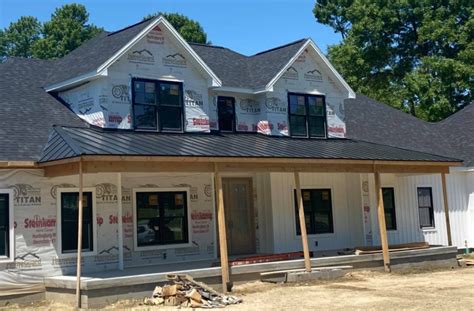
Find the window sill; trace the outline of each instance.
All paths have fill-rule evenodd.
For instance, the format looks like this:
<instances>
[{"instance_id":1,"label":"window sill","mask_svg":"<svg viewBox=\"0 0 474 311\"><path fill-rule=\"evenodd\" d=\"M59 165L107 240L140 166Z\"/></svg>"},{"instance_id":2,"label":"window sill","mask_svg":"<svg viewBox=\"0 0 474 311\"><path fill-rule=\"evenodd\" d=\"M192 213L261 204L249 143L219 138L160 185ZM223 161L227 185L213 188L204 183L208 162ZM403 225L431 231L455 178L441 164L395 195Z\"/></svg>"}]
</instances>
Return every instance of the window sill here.
<instances>
[{"instance_id":1,"label":"window sill","mask_svg":"<svg viewBox=\"0 0 474 311\"><path fill-rule=\"evenodd\" d=\"M334 233L330 233L312 234L307 234L308 239L326 238L334 238L336 235L335 231ZM296 239L301 240L301 235L296 235Z\"/></svg>"},{"instance_id":2,"label":"window sill","mask_svg":"<svg viewBox=\"0 0 474 311\"><path fill-rule=\"evenodd\" d=\"M143 251L158 250L171 249L182 248L191 247L194 245L190 242L188 243L168 244L163 245L143 246L136 246L134 247L134 251Z\"/></svg>"},{"instance_id":3,"label":"window sill","mask_svg":"<svg viewBox=\"0 0 474 311\"><path fill-rule=\"evenodd\" d=\"M14 262L14 259L11 257L4 256L0 256L0 263L9 263Z\"/></svg>"},{"instance_id":4,"label":"window sill","mask_svg":"<svg viewBox=\"0 0 474 311\"><path fill-rule=\"evenodd\" d=\"M434 227L425 227L427 228L422 228L420 229L423 233L428 232L437 232L438 230Z\"/></svg>"}]
</instances>

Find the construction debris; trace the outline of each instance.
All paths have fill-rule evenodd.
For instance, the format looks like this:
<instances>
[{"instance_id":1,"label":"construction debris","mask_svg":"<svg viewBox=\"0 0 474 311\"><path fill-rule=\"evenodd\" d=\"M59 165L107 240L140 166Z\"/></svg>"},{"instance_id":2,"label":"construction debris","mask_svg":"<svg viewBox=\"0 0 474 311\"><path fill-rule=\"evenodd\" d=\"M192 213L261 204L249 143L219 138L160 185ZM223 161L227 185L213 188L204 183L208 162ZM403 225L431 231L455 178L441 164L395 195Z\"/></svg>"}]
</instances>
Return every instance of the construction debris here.
<instances>
[{"instance_id":1,"label":"construction debris","mask_svg":"<svg viewBox=\"0 0 474 311\"><path fill-rule=\"evenodd\" d=\"M156 286L151 297L146 297L144 303L147 305L155 305L176 306L196 308L220 308L232 304L237 304L243 301L239 298L234 296L224 295L216 291L202 282L198 282L188 275L177 275L173 274L167 276L169 283L163 286Z\"/></svg>"},{"instance_id":2,"label":"construction debris","mask_svg":"<svg viewBox=\"0 0 474 311\"><path fill-rule=\"evenodd\" d=\"M430 247L429 243L425 242L413 242L415 243L397 244L389 245L389 252L403 251L412 250L422 249L426 249L430 248ZM381 246L366 246L362 247L356 247L355 254L358 255L373 254L382 253L382 249Z\"/></svg>"}]
</instances>

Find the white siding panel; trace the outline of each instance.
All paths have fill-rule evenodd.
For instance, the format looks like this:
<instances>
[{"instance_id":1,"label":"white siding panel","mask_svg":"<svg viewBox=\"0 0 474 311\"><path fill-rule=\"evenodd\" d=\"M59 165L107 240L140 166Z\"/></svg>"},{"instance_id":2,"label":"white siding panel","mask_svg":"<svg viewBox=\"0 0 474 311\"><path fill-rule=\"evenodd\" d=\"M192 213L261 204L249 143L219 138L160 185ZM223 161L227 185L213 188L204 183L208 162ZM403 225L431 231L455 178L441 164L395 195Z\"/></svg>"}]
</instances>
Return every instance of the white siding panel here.
<instances>
[{"instance_id":1,"label":"white siding panel","mask_svg":"<svg viewBox=\"0 0 474 311\"><path fill-rule=\"evenodd\" d=\"M362 221L359 186L358 183L358 175L351 177L349 181L346 178L348 174L327 174L301 173L301 182L302 188L327 188L331 189L332 204L333 210L334 234L309 235L309 247L311 251L322 250L330 250L356 246L363 243ZM271 193L273 213L274 243L274 252L279 253L284 252L299 251L302 249L300 236L296 236L296 228L294 200L294 177L292 173L271 173Z\"/></svg>"}]
</instances>

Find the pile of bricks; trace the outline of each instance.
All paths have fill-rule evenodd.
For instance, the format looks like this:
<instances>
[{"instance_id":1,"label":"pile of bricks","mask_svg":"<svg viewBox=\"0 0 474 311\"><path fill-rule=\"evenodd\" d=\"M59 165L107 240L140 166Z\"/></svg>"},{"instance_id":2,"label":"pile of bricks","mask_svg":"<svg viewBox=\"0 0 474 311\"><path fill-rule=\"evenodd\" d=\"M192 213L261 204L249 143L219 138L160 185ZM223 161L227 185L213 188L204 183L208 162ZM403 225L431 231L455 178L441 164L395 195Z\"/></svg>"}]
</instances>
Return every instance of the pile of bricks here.
<instances>
[{"instance_id":1,"label":"pile of bricks","mask_svg":"<svg viewBox=\"0 0 474 311\"><path fill-rule=\"evenodd\" d=\"M227 306L227 305L240 303L242 300L234 296L223 295L203 283L195 281L193 278L188 275L168 275L168 284L161 286L157 286L153 292L152 297L145 298L145 305L155 305L176 306L196 308L219 308Z\"/></svg>"}]
</instances>

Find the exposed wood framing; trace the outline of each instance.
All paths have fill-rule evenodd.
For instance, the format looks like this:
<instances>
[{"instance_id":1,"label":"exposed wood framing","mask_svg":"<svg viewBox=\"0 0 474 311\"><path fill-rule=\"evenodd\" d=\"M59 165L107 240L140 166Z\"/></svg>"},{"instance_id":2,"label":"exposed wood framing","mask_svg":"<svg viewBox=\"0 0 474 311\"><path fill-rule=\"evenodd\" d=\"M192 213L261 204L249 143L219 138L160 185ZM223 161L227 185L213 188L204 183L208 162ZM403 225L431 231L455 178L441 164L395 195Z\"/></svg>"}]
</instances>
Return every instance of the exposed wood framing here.
<instances>
[{"instance_id":1,"label":"exposed wood framing","mask_svg":"<svg viewBox=\"0 0 474 311\"><path fill-rule=\"evenodd\" d=\"M448 244L448 246L452 246L452 239L450 222L449 209L448 200L448 196L446 180L446 174L442 172L441 176L442 180L442 188L444 204L444 208L446 225Z\"/></svg>"},{"instance_id":2,"label":"exposed wood framing","mask_svg":"<svg viewBox=\"0 0 474 311\"><path fill-rule=\"evenodd\" d=\"M305 172L362 173L374 173L374 165L365 163L346 163L345 159L337 163L294 163L290 161L286 162L276 163L247 162L243 161L239 163L234 162L224 163L219 163L219 172L286 172L290 173L297 172ZM206 172L214 172L214 163L198 162L167 162L147 161L141 162L124 160L118 161L113 161L87 161L83 162L83 169L85 173L114 172ZM431 165L430 162L422 165L407 164L403 166L398 164L390 165L386 164L377 166L377 171L381 173L401 173L424 174L436 174L449 172L449 166ZM45 176L50 177L72 175L76 174L78 168L78 164L73 162L67 162L52 166L42 166L45 172Z\"/></svg>"},{"instance_id":3,"label":"exposed wood framing","mask_svg":"<svg viewBox=\"0 0 474 311\"><path fill-rule=\"evenodd\" d=\"M384 264L384 268L386 272L391 272L390 259L388 244L386 225L384 208L383 195L381 185L380 173L377 170L374 174L375 180L375 185L377 204L377 211L379 227L380 237L382 248L383 260Z\"/></svg>"},{"instance_id":4,"label":"exposed wood framing","mask_svg":"<svg viewBox=\"0 0 474 311\"><path fill-rule=\"evenodd\" d=\"M79 168L78 172L79 180L79 184L78 207L78 231L77 254L77 259L76 282L76 307L79 308L81 307L81 291L80 287L81 285L81 267L82 243L83 221L83 178L82 161L79 161Z\"/></svg>"},{"instance_id":5,"label":"exposed wood framing","mask_svg":"<svg viewBox=\"0 0 474 311\"><path fill-rule=\"evenodd\" d=\"M227 291L229 282L230 282L229 266L228 257L227 241L226 230L225 215L224 204L224 198L222 184L222 178L220 174L218 165L215 163L214 170L214 174L217 204L217 211L218 229L219 239L220 259L221 263L222 285L222 290L225 294Z\"/></svg>"},{"instance_id":6,"label":"exposed wood framing","mask_svg":"<svg viewBox=\"0 0 474 311\"><path fill-rule=\"evenodd\" d=\"M119 270L124 270L124 253L123 243L124 245L123 238L123 214L122 191L122 175L121 173L117 173L117 206L118 212L117 210L118 238L118 266Z\"/></svg>"},{"instance_id":7,"label":"exposed wood framing","mask_svg":"<svg viewBox=\"0 0 474 311\"><path fill-rule=\"evenodd\" d=\"M37 168L37 163L33 161L0 161L0 169L10 169L33 168Z\"/></svg>"},{"instance_id":8,"label":"exposed wood framing","mask_svg":"<svg viewBox=\"0 0 474 311\"><path fill-rule=\"evenodd\" d=\"M309 252L308 240L306 228L306 224L304 212L304 208L303 199L301 193L300 177L298 172L294 172L295 187L298 206L298 212L299 218L300 228L302 243L304 257L305 271L307 272L311 272L311 260Z\"/></svg>"}]
</instances>

